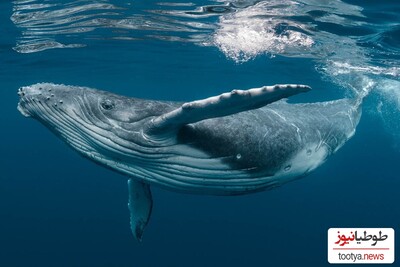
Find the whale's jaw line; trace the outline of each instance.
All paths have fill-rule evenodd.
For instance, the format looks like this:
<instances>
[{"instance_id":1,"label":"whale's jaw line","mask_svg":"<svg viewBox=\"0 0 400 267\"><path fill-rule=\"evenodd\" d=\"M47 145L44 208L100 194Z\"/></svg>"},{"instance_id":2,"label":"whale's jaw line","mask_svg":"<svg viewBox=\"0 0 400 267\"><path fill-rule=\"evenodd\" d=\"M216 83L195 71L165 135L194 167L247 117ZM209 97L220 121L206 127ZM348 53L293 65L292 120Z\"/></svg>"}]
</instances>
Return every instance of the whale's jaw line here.
<instances>
[{"instance_id":1,"label":"whale's jaw line","mask_svg":"<svg viewBox=\"0 0 400 267\"><path fill-rule=\"evenodd\" d=\"M19 88L18 90L18 94L20 98L20 100L17 107L18 111L25 117L32 117L32 116L26 107L25 108L23 104L24 100L25 94L22 89L23 88Z\"/></svg>"},{"instance_id":2,"label":"whale's jaw line","mask_svg":"<svg viewBox=\"0 0 400 267\"><path fill-rule=\"evenodd\" d=\"M17 108L20 113L25 117L32 117L32 116L26 108L21 105L21 103L18 103L18 104Z\"/></svg>"}]
</instances>

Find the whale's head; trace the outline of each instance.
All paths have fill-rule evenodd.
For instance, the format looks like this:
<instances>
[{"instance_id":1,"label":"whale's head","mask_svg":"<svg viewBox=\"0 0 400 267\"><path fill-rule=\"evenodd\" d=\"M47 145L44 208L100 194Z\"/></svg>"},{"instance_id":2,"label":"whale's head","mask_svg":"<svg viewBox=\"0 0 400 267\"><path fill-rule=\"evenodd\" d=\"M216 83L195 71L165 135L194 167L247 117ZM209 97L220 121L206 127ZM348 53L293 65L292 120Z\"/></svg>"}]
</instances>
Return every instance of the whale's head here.
<instances>
[{"instance_id":1,"label":"whale's head","mask_svg":"<svg viewBox=\"0 0 400 267\"><path fill-rule=\"evenodd\" d=\"M74 148L87 156L100 155L108 155L115 158L120 156L125 148L129 147L133 152L132 145L141 147L146 140L142 130L145 123L159 112L162 112L162 107L158 109L156 101L146 101L113 94L108 92L81 87L61 85L46 83L42 83L20 88L18 92L20 99L18 109L24 116L31 117L38 120L58 136Z\"/></svg>"}]
</instances>

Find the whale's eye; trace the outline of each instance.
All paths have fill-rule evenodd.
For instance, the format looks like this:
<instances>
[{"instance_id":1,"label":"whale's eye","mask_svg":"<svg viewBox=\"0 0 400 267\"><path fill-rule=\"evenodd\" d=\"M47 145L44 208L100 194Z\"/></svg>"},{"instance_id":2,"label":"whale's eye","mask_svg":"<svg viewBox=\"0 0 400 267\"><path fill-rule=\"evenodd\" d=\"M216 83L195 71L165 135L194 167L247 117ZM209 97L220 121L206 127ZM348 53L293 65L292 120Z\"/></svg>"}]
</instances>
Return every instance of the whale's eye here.
<instances>
[{"instance_id":1,"label":"whale's eye","mask_svg":"<svg viewBox=\"0 0 400 267\"><path fill-rule=\"evenodd\" d=\"M106 110L111 110L115 107L115 103L114 105L113 101L106 99L108 100L103 100L100 104L103 109Z\"/></svg>"}]
</instances>

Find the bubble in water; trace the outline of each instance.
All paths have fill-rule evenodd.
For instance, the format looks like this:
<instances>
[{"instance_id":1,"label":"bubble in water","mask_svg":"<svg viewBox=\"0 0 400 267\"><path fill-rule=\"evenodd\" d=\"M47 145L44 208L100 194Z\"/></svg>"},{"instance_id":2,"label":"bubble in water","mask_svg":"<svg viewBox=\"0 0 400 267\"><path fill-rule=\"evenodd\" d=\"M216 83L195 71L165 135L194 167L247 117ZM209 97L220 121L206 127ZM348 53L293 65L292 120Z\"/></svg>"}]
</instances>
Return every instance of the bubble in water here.
<instances>
[{"instance_id":1,"label":"bubble in water","mask_svg":"<svg viewBox=\"0 0 400 267\"><path fill-rule=\"evenodd\" d=\"M236 155L236 159L239 160L241 159L242 155L240 153Z\"/></svg>"},{"instance_id":2,"label":"bubble in water","mask_svg":"<svg viewBox=\"0 0 400 267\"><path fill-rule=\"evenodd\" d=\"M226 13L234 11L229 7L227 6L206 6L208 7L204 7L204 10L209 13Z\"/></svg>"},{"instance_id":3,"label":"bubble in water","mask_svg":"<svg viewBox=\"0 0 400 267\"><path fill-rule=\"evenodd\" d=\"M289 171L291 169L291 165L289 165L285 167L284 170L285 171Z\"/></svg>"}]
</instances>

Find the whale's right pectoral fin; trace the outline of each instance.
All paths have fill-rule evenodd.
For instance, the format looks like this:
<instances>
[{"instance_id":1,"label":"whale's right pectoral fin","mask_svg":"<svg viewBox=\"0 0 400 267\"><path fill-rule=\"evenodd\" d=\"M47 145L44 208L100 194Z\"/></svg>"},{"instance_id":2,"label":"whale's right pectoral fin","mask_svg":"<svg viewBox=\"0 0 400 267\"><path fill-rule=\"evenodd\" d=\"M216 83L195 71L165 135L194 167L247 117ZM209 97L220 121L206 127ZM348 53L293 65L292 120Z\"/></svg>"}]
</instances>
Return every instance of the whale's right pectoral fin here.
<instances>
[{"instance_id":1,"label":"whale's right pectoral fin","mask_svg":"<svg viewBox=\"0 0 400 267\"><path fill-rule=\"evenodd\" d=\"M130 213L130 223L132 232L135 238L139 241L141 241L143 232L149 220L151 214L152 206L152 198L150 188L150 186L141 182L131 179L128 180L129 199L128 206Z\"/></svg>"},{"instance_id":2,"label":"whale's right pectoral fin","mask_svg":"<svg viewBox=\"0 0 400 267\"><path fill-rule=\"evenodd\" d=\"M256 109L281 99L286 98L299 93L309 91L311 88L305 85L297 85L289 84L285 85L266 86L259 88L255 88L247 90L236 90L216 96L196 101L186 103L174 110L153 119L152 123L146 133L150 135L164 134L170 132L176 131L181 127L186 124L194 123L202 120L230 115L241 112L253 109Z\"/></svg>"}]
</instances>

